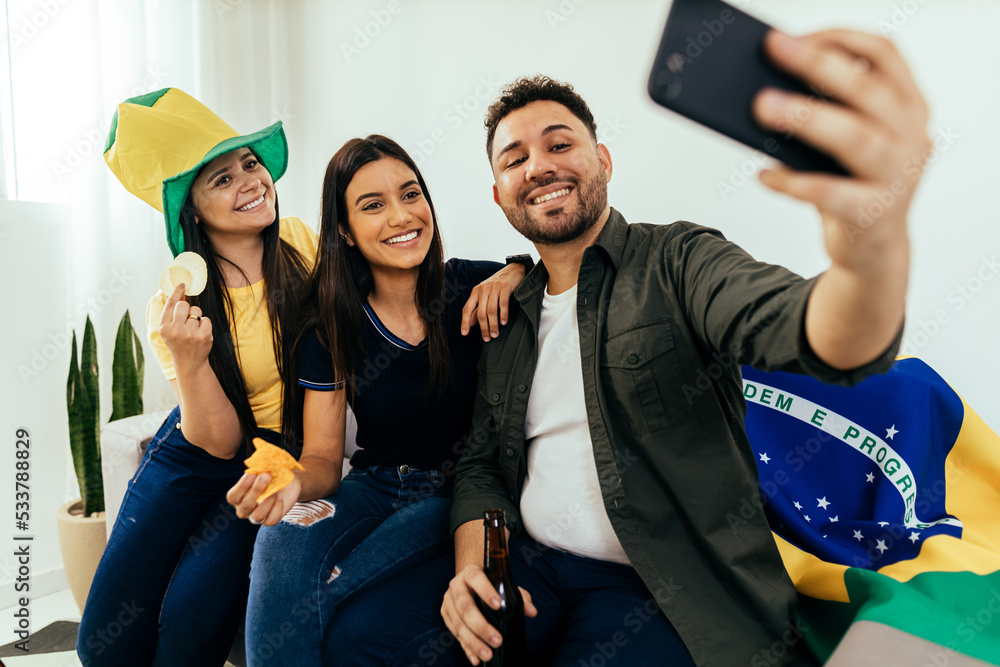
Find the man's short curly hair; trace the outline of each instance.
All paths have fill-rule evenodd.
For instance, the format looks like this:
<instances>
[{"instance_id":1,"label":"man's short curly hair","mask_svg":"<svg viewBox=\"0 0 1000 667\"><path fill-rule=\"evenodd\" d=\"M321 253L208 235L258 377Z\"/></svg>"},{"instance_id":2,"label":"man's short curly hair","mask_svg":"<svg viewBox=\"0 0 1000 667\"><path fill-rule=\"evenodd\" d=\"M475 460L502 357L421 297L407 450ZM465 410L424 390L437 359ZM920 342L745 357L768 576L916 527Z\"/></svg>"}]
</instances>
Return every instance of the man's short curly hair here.
<instances>
[{"instance_id":1,"label":"man's short curly hair","mask_svg":"<svg viewBox=\"0 0 1000 667\"><path fill-rule=\"evenodd\" d=\"M488 158L492 164L492 151L495 132L500 121L512 112L536 101L554 101L564 106L587 126L592 137L596 140L597 127L592 113L583 98L575 92L572 85L554 80L546 76L538 75L531 77L521 77L503 88L498 99L488 108L484 124L487 131L486 147Z\"/></svg>"}]
</instances>

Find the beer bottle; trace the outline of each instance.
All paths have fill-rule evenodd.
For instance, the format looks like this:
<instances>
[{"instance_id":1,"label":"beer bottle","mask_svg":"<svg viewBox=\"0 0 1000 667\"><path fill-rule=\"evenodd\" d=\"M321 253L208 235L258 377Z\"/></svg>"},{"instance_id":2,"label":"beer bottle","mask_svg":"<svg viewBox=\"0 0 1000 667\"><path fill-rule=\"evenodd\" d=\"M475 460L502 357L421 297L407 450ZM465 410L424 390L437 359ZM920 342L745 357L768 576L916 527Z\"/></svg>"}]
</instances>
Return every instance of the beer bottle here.
<instances>
[{"instance_id":1,"label":"beer bottle","mask_svg":"<svg viewBox=\"0 0 1000 667\"><path fill-rule=\"evenodd\" d=\"M502 645L493 649L492 659L482 664L487 667L524 667L528 664L527 657L523 598L512 576L506 536L504 515L501 509L486 510L484 520L485 530L484 571L499 595L502 604L499 610L494 610L482 601L476 601L486 620L502 635Z\"/></svg>"}]
</instances>

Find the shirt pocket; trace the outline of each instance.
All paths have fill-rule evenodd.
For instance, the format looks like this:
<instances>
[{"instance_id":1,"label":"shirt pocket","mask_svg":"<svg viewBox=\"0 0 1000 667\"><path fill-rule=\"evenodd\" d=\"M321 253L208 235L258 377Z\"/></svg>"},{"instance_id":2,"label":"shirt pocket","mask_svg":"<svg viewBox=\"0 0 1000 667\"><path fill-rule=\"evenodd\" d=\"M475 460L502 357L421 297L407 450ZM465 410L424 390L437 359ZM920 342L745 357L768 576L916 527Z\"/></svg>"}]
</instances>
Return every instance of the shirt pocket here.
<instances>
[{"instance_id":1,"label":"shirt pocket","mask_svg":"<svg viewBox=\"0 0 1000 667\"><path fill-rule=\"evenodd\" d=\"M480 388L480 395L483 401L487 404L485 428L494 433L500 429L504 421L504 411L506 407L506 399L509 380L511 373L510 369L489 369L484 373L485 379Z\"/></svg>"},{"instance_id":2,"label":"shirt pocket","mask_svg":"<svg viewBox=\"0 0 1000 667\"><path fill-rule=\"evenodd\" d=\"M605 384L604 394L612 413L617 416L630 431L636 434L652 433L686 421L690 414L683 400L681 368L677 357L669 320L659 320L640 325L612 336L605 344L601 363Z\"/></svg>"}]
</instances>

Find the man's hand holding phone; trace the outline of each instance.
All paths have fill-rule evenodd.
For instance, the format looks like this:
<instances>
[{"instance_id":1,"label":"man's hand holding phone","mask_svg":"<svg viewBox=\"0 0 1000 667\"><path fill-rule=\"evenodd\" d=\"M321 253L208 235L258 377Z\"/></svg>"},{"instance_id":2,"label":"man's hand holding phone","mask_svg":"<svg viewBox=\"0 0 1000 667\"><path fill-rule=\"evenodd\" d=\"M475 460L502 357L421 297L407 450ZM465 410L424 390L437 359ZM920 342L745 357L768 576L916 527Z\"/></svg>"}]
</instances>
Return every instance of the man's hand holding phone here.
<instances>
[{"instance_id":1,"label":"man's hand holding phone","mask_svg":"<svg viewBox=\"0 0 1000 667\"><path fill-rule=\"evenodd\" d=\"M753 116L763 127L792 135L835 158L851 175L847 177L795 171L782 167L762 171L761 180L772 189L815 205L823 218L825 247L834 264L847 268L863 268L872 252L879 253L889 244L906 244L906 220L910 204L932 145L926 131L929 109L902 57L890 41L876 36L848 30L831 30L796 38L772 30L765 39L766 53L777 66L829 95L822 101L791 92L765 89L754 99Z\"/></svg>"},{"instance_id":2,"label":"man's hand holding phone","mask_svg":"<svg viewBox=\"0 0 1000 667\"><path fill-rule=\"evenodd\" d=\"M846 370L864 365L888 350L903 326L909 270L908 211L932 148L926 129L929 109L901 55L890 40L851 30L829 30L793 39L722 0L674 0L647 85L652 98L659 104L784 162L783 166L761 172L761 181L770 188L814 205L821 215L825 248L832 262L812 289L806 316L806 337L814 352L828 365Z\"/></svg>"}]
</instances>

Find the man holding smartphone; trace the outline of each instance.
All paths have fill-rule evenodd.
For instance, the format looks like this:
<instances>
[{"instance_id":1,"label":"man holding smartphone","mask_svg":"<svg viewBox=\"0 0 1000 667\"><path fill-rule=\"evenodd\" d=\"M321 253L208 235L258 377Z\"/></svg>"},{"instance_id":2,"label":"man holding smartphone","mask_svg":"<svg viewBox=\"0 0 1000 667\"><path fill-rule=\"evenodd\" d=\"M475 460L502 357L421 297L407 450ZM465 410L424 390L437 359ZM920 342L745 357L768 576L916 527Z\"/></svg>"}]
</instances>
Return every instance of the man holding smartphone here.
<instances>
[{"instance_id":1,"label":"man holding smartphone","mask_svg":"<svg viewBox=\"0 0 1000 667\"><path fill-rule=\"evenodd\" d=\"M762 512L734 532L725 517L758 496L755 460L744 431L740 364L805 373L843 385L888 368L900 344L909 268L908 211L918 179L903 170L931 146L925 128L929 111L902 58L888 40L852 31L827 31L796 39L774 31L766 36L766 53L778 66L830 95L824 104L796 94L764 89L755 99L753 113L762 127L789 133L833 157L851 176L769 169L760 174L767 187L817 206L831 266L809 281L777 266L759 263L716 231L685 222L663 225L630 225L606 200L613 165L607 148L597 142L593 115L572 88L541 76L509 85L487 113L487 150L495 179L494 198L515 228L533 242L542 260L514 293L509 323L484 351L472 435L457 474L453 512L456 573L444 597L440 615L473 666L487 660L502 640L476 608L475 596L495 606L497 596L482 570L484 509L502 507L509 521L514 578L524 590L529 650L533 663L554 665L773 664L772 645L784 642L783 665L810 660L792 615L797 600ZM442 664L454 657L425 626L405 650L406 664ZM440 584L427 572L372 594L417 595ZM715 378L709 391L696 390L697 377ZM407 622L422 623L420 610L410 607Z\"/></svg>"},{"instance_id":2,"label":"man holding smartphone","mask_svg":"<svg viewBox=\"0 0 1000 667\"><path fill-rule=\"evenodd\" d=\"M494 197L514 227L534 243L542 261L513 295L520 305L497 340L485 348L475 426L495 424L483 443L472 442L459 468L453 512L457 573L444 600L441 614L473 664L488 659L497 637L471 602L474 594L488 601L495 595L482 572L482 510L502 506L515 535L511 545L515 577L533 598L539 618L528 621L529 643L556 665L588 664L597 651L613 664L746 664L789 633L795 595L762 512L734 533L724 518L758 493L756 467L744 431L739 364L808 373L827 381L847 383L888 368L898 348L903 324L909 260L907 214L916 181L904 173L904 164L928 150L927 108L901 57L887 40L854 32L828 31L797 40L773 31L766 40L767 53L778 65L831 96L826 104L773 90L763 90L753 105L756 119L765 128L789 132L835 158L852 177L771 168L760 175L766 186L817 206L831 267L812 281L755 261L714 231L684 223L663 226L629 225L606 201L613 166L585 104L569 88L541 77L509 85L487 114L488 150L495 179ZM885 190L896 194L871 225L867 212ZM650 599L658 608L641 629L630 622ZM700 371L716 380L710 392L690 392ZM572 581L560 574L583 570L592 581ZM623 571L629 566L646 587L636 586Z\"/></svg>"}]
</instances>

